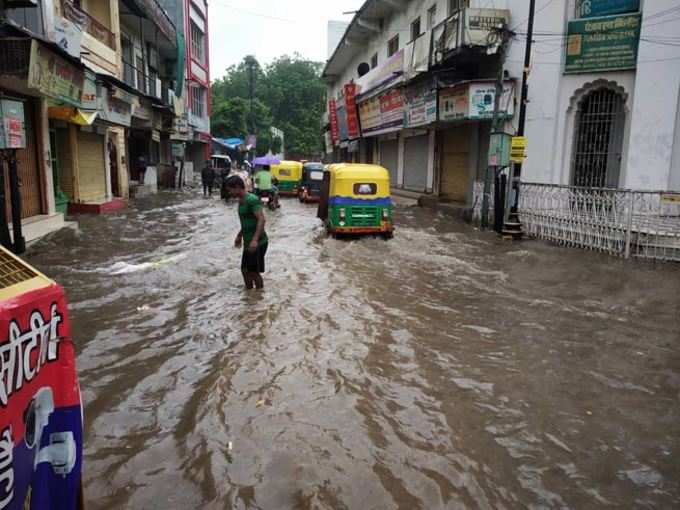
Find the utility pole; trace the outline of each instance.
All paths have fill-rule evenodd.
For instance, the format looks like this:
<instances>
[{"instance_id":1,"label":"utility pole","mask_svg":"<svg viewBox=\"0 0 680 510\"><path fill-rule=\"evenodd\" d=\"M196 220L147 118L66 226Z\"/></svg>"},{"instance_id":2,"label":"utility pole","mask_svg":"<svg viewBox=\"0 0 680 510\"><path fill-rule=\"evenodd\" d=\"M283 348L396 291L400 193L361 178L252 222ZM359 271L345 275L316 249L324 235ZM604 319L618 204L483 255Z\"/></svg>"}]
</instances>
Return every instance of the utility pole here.
<instances>
[{"instance_id":1,"label":"utility pole","mask_svg":"<svg viewBox=\"0 0 680 510\"><path fill-rule=\"evenodd\" d=\"M507 45L512 35L505 25L495 29L492 33L495 38L500 38L500 42L498 52L500 56L500 60L497 80L495 86L494 108L491 131L491 136L502 131L503 120L501 117L500 105L503 93L503 89L505 73L504 67ZM489 164L486 170L484 182L484 187L482 201L482 206L481 225L482 229L487 229L489 226L491 184L497 174L498 166Z\"/></svg>"},{"instance_id":2,"label":"utility pole","mask_svg":"<svg viewBox=\"0 0 680 510\"><path fill-rule=\"evenodd\" d=\"M520 107L518 129L517 136L525 136L525 131L528 98L528 81L531 68L531 61L533 38L536 0L530 0L527 33L527 39L525 51ZM514 197L510 209L512 213L517 214L519 199L519 187L522 169L522 163L518 163L513 167L511 188L514 192ZM512 197L505 197L509 201Z\"/></svg>"}]
</instances>

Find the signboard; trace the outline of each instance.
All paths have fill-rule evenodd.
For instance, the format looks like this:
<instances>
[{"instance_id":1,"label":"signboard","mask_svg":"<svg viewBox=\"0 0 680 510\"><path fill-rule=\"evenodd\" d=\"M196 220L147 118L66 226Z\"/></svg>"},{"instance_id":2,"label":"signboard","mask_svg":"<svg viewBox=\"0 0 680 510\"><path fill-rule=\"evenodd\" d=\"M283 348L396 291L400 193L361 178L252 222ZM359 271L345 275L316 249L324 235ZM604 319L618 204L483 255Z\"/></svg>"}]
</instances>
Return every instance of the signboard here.
<instances>
[{"instance_id":1,"label":"signboard","mask_svg":"<svg viewBox=\"0 0 680 510\"><path fill-rule=\"evenodd\" d=\"M55 43L70 55L75 58L80 59L81 53L81 42L82 44L83 33L80 27L68 19L57 16L55 17L54 26L53 39Z\"/></svg>"},{"instance_id":2,"label":"signboard","mask_svg":"<svg viewBox=\"0 0 680 510\"><path fill-rule=\"evenodd\" d=\"M146 121L151 121L152 117L152 110L151 103L149 100L141 98L136 98L132 113L132 116Z\"/></svg>"},{"instance_id":3,"label":"signboard","mask_svg":"<svg viewBox=\"0 0 680 510\"><path fill-rule=\"evenodd\" d=\"M2 120L0 124L0 149L21 149L26 147L25 119L24 114L24 102L5 99L0 99L0 113Z\"/></svg>"},{"instance_id":4,"label":"signboard","mask_svg":"<svg viewBox=\"0 0 680 510\"><path fill-rule=\"evenodd\" d=\"M174 158L184 158L185 156L185 147L183 143L173 142L171 146L172 154Z\"/></svg>"},{"instance_id":5,"label":"signboard","mask_svg":"<svg viewBox=\"0 0 680 510\"><path fill-rule=\"evenodd\" d=\"M437 92L430 82L427 82L418 86L407 87L404 92L404 128L412 128L427 125L436 122L437 118Z\"/></svg>"},{"instance_id":6,"label":"signboard","mask_svg":"<svg viewBox=\"0 0 680 510\"><path fill-rule=\"evenodd\" d=\"M470 46L489 46L489 37L492 32L500 28L507 26L510 18L510 11L503 9L489 9L469 8L464 10L465 16L465 30L463 31L464 43Z\"/></svg>"},{"instance_id":7,"label":"signboard","mask_svg":"<svg viewBox=\"0 0 680 510\"><path fill-rule=\"evenodd\" d=\"M345 102L347 121L348 138L352 139L360 137L359 128L359 121L356 106L356 101L355 101L357 90L357 86L353 83L344 85Z\"/></svg>"},{"instance_id":8,"label":"signboard","mask_svg":"<svg viewBox=\"0 0 680 510\"><path fill-rule=\"evenodd\" d=\"M85 76L83 71L33 38L31 46L30 63L28 77L28 87L37 91L46 96L77 107L81 105Z\"/></svg>"},{"instance_id":9,"label":"signboard","mask_svg":"<svg viewBox=\"0 0 680 510\"><path fill-rule=\"evenodd\" d=\"M489 120L493 118L495 105L496 83L489 80L489 82L470 82L462 83L450 88L439 90L439 120L444 121L467 120ZM501 118L511 118L514 114L515 107L514 100L515 85L514 81L509 80L503 83L503 93L499 106L499 114Z\"/></svg>"},{"instance_id":10,"label":"signboard","mask_svg":"<svg viewBox=\"0 0 680 510\"><path fill-rule=\"evenodd\" d=\"M672 204L676 204L680 205L680 193L663 193L661 196L661 201L664 203Z\"/></svg>"},{"instance_id":11,"label":"signboard","mask_svg":"<svg viewBox=\"0 0 680 510\"><path fill-rule=\"evenodd\" d=\"M336 101L332 98L329 102L329 112L331 131L332 142L334 146L338 143L339 139L339 128L338 123Z\"/></svg>"},{"instance_id":12,"label":"signboard","mask_svg":"<svg viewBox=\"0 0 680 510\"><path fill-rule=\"evenodd\" d=\"M505 133L491 133L489 141L489 152L488 165L494 167L505 167L509 166L511 159L510 155L511 149L511 145L512 135Z\"/></svg>"},{"instance_id":13,"label":"signboard","mask_svg":"<svg viewBox=\"0 0 680 510\"><path fill-rule=\"evenodd\" d=\"M389 91L379 96L370 99L359 105L359 113L361 121L362 132L364 136L376 135L402 129L404 125L404 101L402 89L398 88Z\"/></svg>"},{"instance_id":14,"label":"signboard","mask_svg":"<svg viewBox=\"0 0 680 510\"><path fill-rule=\"evenodd\" d=\"M0 510L20 510L28 508L43 510L77 510L80 492L82 457L82 414L75 362L75 353L71 336L66 303L62 289L55 284L0 302Z\"/></svg>"},{"instance_id":15,"label":"signboard","mask_svg":"<svg viewBox=\"0 0 680 510\"><path fill-rule=\"evenodd\" d=\"M520 136L512 137L510 151L510 161L517 163L522 163L526 158L526 152L528 141L527 137Z\"/></svg>"},{"instance_id":16,"label":"signboard","mask_svg":"<svg viewBox=\"0 0 680 510\"><path fill-rule=\"evenodd\" d=\"M390 57L382 64L371 71L356 81L358 87L357 92L364 94L375 88L388 82L403 74L405 62L405 51L403 48Z\"/></svg>"},{"instance_id":17,"label":"signboard","mask_svg":"<svg viewBox=\"0 0 680 510\"><path fill-rule=\"evenodd\" d=\"M87 110L98 110L98 89L96 81L96 75L92 72L86 69L83 88L82 103L82 109Z\"/></svg>"},{"instance_id":18,"label":"signboard","mask_svg":"<svg viewBox=\"0 0 680 510\"><path fill-rule=\"evenodd\" d=\"M324 134L325 149L327 154L329 154L333 153L333 146L332 137L330 131L325 131Z\"/></svg>"},{"instance_id":19,"label":"signboard","mask_svg":"<svg viewBox=\"0 0 680 510\"><path fill-rule=\"evenodd\" d=\"M577 12L579 17L586 18L609 15L626 13L639 11L640 7L640 0L580 0L577 4Z\"/></svg>"},{"instance_id":20,"label":"signboard","mask_svg":"<svg viewBox=\"0 0 680 510\"><path fill-rule=\"evenodd\" d=\"M565 73L569 74L590 72L624 70L636 68L641 26L641 14L632 14L570 21L568 27L568 36L566 54Z\"/></svg>"},{"instance_id":21,"label":"signboard","mask_svg":"<svg viewBox=\"0 0 680 510\"><path fill-rule=\"evenodd\" d=\"M347 114L346 109L344 105L337 106L337 116L338 124L339 138L341 141L349 139L347 118Z\"/></svg>"}]
</instances>

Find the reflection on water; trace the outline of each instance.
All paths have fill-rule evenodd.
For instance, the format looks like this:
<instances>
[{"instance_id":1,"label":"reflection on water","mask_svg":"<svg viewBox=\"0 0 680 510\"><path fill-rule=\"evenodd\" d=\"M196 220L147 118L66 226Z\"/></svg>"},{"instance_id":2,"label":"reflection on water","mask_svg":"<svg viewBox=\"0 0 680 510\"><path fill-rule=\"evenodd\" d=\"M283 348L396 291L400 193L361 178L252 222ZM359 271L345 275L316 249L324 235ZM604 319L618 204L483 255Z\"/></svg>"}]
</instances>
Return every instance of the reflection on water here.
<instances>
[{"instance_id":1,"label":"reflection on water","mask_svg":"<svg viewBox=\"0 0 680 510\"><path fill-rule=\"evenodd\" d=\"M240 253L231 246L238 227L234 208L186 194L164 194L140 201L118 216L82 218L78 231L66 230L35 246L27 258L67 287L75 333L86 418L86 493L89 508L260 509L363 509L673 507L680 506L680 267L641 264L534 243L508 244L425 210L403 207L396 214L398 230L394 240L334 241L325 237L312 208L290 200L268 217L269 249L265 293L241 291Z\"/></svg>"}]
</instances>

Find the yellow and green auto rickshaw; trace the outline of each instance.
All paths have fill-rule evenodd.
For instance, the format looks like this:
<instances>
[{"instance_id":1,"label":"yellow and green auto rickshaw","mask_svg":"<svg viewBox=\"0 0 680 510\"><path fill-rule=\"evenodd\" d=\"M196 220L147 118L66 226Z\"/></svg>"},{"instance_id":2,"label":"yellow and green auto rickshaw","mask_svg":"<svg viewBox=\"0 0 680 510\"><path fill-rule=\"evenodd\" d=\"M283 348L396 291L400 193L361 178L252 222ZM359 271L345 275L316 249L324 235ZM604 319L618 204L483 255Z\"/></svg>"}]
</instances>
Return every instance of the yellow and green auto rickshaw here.
<instances>
[{"instance_id":1,"label":"yellow and green auto rickshaw","mask_svg":"<svg viewBox=\"0 0 680 510\"><path fill-rule=\"evenodd\" d=\"M280 163L271 166L272 177L278 181L278 188L280 196L297 196L302 179L302 174L303 164L296 161L281 161Z\"/></svg>"},{"instance_id":2,"label":"yellow and green auto rickshaw","mask_svg":"<svg viewBox=\"0 0 680 510\"><path fill-rule=\"evenodd\" d=\"M364 164L335 164L328 166L324 174L318 213L318 217L323 220L329 233L335 237L345 234L378 234L390 239L393 234L392 203L390 195L390 181L389 172L381 166Z\"/></svg>"}]
</instances>

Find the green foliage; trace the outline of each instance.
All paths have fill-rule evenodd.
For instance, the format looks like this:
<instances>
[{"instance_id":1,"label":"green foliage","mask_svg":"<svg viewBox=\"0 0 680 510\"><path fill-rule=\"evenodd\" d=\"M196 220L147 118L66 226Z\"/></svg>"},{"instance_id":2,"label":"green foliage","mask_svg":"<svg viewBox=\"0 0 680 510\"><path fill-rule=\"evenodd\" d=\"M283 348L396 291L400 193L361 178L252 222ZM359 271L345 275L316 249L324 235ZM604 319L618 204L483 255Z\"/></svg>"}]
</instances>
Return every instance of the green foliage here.
<instances>
[{"instance_id":1,"label":"green foliage","mask_svg":"<svg viewBox=\"0 0 680 510\"><path fill-rule=\"evenodd\" d=\"M274 153L280 152L281 140L271 135L269 127L274 126L284 131L287 158L311 158L322 150L319 134L319 121L324 110L325 87L320 77L323 64L306 60L296 55L292 57L283 56L262 68L254 57L248 56L240 63L227 69L225 76L212 84L213 108L212 122L214 135L220 137L245 136L253 127L258 138L258 154L265 153L271 148ZM253 87L253 111L250 117L250 92L251 76Z\"/></svg>"}]
</instances>

